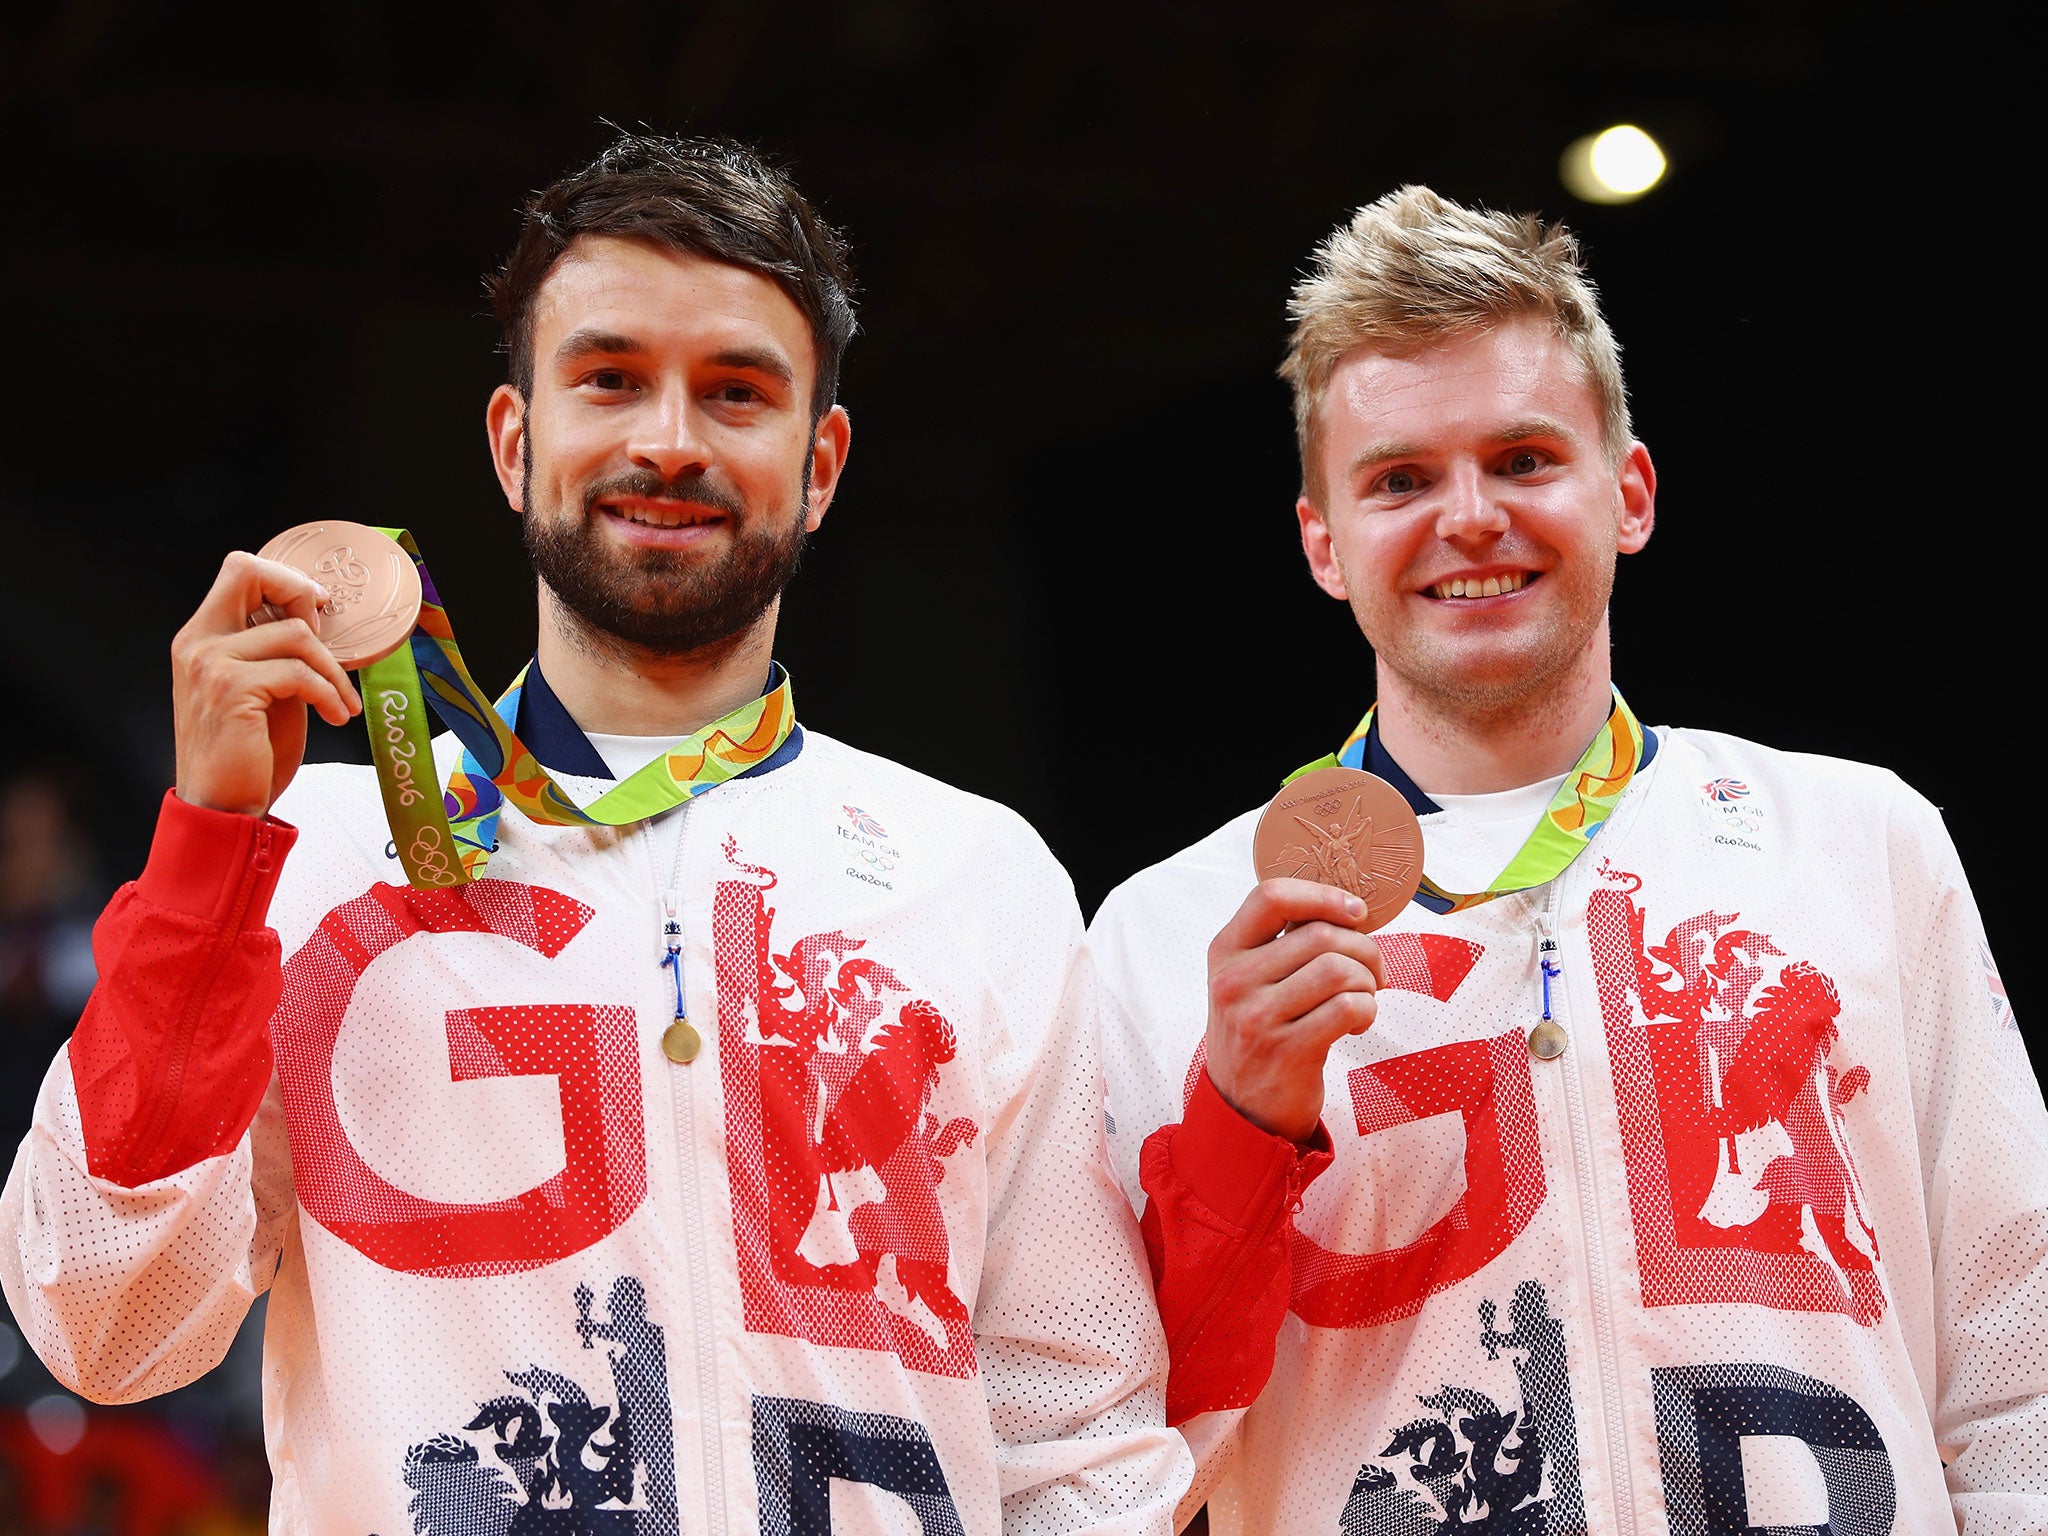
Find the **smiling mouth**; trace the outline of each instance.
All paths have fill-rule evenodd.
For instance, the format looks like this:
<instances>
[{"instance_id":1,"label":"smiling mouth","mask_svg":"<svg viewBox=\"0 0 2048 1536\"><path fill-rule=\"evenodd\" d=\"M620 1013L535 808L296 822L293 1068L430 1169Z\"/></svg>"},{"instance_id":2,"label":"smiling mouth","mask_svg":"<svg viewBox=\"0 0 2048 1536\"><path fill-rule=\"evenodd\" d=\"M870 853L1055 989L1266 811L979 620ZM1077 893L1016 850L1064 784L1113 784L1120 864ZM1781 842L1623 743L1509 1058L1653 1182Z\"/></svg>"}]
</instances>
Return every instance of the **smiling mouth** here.
<instances>
[{"instance_id":1,"label":"smiling mouth","mask_svg":"<svg viewBox=\"0 0 2048 1536\"><path fill-rule=\"evenodd\" d=\"M649 503L626 503L603 501L597 503L597 510L624 521L651 528L670 529L703 525L725 521L725 513L698 504L677 502Z\"/></svg>"},{"instance_id":2,"label":"smiling mouth","mask_svg":"<svg viewBox=\"0 0 2048 1536\"><path fill-rule=\"evenodd\" d=\"M1485 598L1511 594L1526 588L1539 579L1540 572L1518 571L1478 578L1455 578L1434 584L1425 589L1426 595L1437 600Z\"/></svg>"}]
</instances>

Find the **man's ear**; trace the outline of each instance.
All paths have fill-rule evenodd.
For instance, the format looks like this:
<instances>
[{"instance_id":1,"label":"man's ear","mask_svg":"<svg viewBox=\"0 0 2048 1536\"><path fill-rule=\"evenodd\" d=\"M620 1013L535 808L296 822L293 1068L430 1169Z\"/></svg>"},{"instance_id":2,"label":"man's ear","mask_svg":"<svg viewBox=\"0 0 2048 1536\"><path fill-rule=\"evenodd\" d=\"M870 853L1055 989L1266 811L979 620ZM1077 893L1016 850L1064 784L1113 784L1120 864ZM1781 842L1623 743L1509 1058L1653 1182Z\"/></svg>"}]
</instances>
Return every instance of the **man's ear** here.
<instances>
[{"instance_id":1,"label":"man's ear","mask_svg":"<svg viewBox=\"0 0 2048 1536\"><path fill-rule=\"evenodd\" d=\"M1314 580L1329 595L1340 600L1348 600L1348 591L1336 557L1326 521L1304 493L1298 498L1296 507L1302 545Z\"/></svg>"},{"instance_id":2,"label":"man's ear","mask_svg":"<svg viewBox=\"0 0 2048 1536\"><path fill-rule=\"evenodd\" d=\"M850 449L850 416L843 407L835 404L819 420L811 445L811 475L806 507L806 530L814 533L820 525L832 501Z\"/></svg>"},{"instance_id":3,"label":"man's ear","mask_svg":"<svg viewBox=\"0 0 2048 1536\"><path fill-rule=\"evenodd\" d=\"M1655 519L1656 471L1646 446L1639 441L1632 443L1620 467L1619 482L1621 505L1617 544L1618 552L1630 554L1640 551L1650 539Z\"/></svg>"},{"instance_id":4,"label":"man's ear","mask_svg":"<svg viewBox=\"0 0 2048 1536\"><path fill-rule=\"evenodd\" d=\"M508 504L516 512L524 513L526 491L524 446L526 427L526 401L510 384L501 384L494 391L487 405L486 426L493 466Z\"/></svg>"}]
</instances>

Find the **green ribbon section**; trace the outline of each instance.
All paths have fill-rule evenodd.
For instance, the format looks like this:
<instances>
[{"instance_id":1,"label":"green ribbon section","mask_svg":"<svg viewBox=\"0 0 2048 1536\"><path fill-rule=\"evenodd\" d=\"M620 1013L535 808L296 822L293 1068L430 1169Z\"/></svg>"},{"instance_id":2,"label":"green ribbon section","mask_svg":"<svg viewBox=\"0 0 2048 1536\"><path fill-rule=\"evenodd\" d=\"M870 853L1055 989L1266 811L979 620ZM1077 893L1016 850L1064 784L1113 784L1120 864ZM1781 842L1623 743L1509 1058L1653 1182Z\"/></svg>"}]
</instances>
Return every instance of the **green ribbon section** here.
<instances>
[{"instance_id":1,"label":"green ribbon section","mask_svg":"<svg viewBox=\"0 0 2048 1536\"><path fill-rule=\"evenodd\" d=\"M431 751L432 731L410 643L360 672L361 692L383 804L398 858L414 888L428 889L465 883L468 877L460 860Z\"/></svg>"}]
</instances>

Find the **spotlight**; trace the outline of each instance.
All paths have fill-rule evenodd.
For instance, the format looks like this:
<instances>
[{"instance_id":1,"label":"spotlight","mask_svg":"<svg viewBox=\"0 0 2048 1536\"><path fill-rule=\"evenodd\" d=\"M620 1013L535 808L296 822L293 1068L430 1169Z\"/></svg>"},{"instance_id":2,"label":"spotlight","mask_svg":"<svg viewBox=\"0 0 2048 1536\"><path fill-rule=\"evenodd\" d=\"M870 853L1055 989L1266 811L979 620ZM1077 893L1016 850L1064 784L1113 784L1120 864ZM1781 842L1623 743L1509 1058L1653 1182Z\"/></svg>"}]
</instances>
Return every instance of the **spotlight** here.
<instances>
[{"instance_id":1,"label":"spotlight","mask_svg":"<svg viewBox=\"0 0 2048 1536\"><path fill-rule=\"evenodd\" d=\"M1621 124L1577 140L1567 147L1560 160L1559 175L1568 191L1583 201L1601 204L1620 204L1636 200L1660 182L1668 166L1662 149L1650 135L1634 125Z\"/></svg>"}]
</instances>

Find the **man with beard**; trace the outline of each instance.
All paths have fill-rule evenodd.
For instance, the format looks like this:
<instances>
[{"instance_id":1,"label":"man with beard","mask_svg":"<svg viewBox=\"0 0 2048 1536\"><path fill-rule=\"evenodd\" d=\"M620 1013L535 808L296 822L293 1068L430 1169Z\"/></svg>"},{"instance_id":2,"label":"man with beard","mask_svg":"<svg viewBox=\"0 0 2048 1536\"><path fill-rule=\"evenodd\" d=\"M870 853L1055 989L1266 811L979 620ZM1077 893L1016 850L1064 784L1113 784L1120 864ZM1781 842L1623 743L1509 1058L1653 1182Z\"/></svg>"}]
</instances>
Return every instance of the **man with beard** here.
<instances>
[{"instance_id":1,"label":"man with beard","mask_svg":"<svg viewBox=\"0 0 2048 1536\"><path fill-rule=\"evenodd\" d=\"M1104 1162L1099 1065L1072 890L1042 844L1008 811L795 725L788 678L770 657L781 591L833 499L851 434L835 383L853 323L842 243L781 175L735 144L631 137L536 197L494 290L511 364L486 413L494 465L540 576L538 652L499 707L521 748L493 778L448 737L435 745L454 809L489 789L545 811L545 786L569 811L461 820L478 880L429 890L401 884L370 770L299 766L308 706L340 723L363 703L313 625L322 590L287 567L237 553L173 646L179 770L145 871L100 920L100 989L47 1081L0 1208L0 1280L27 1334L61 1380L99 1402L171 1390L216 1364L254 1296L267 1289L266 1418L280 1532L818 1532L915 1515L925 1532L1164 1531L1190 1469L1163 1417L1164 1352L1134 1223ZM608 823L594 800L611 785L669 784L673 809Z\"/></svg>"},{"instance_id":2,"label":"man with beard","mask_svg":"<svg viewBox=\"0 0 2048 1536\"><path fill-rule=\"evenodd\" d=\"M1168 1415L1198 1448L1213 1530L1294 1536L1785 1530L2048 1531L2048 1119L1956 855L1935 808L1884 771L1637 720L1612 684L1607 607L1619 557L1644 549L1656 517L1656 470L1630 425L1617 348L1567 230L1406 188L1363 208L1326 238L1294 292L1288 358L1301 460L1299 532L1317 586L1347 605L1373 652L1374 681L1332 670L1332 731L1377 697L1348 740L1275 748L1274 779L1327 744L1339 750L1309 768L1366 768L1389 785L1368 827L1333 800L1292 791L1388 888L1257 878L1254 808L1110 894L1090 931L1106 994L1106 1052L1119 1165L1143 1212L1172 1354Z\"/></svg>"}]
</instances>

